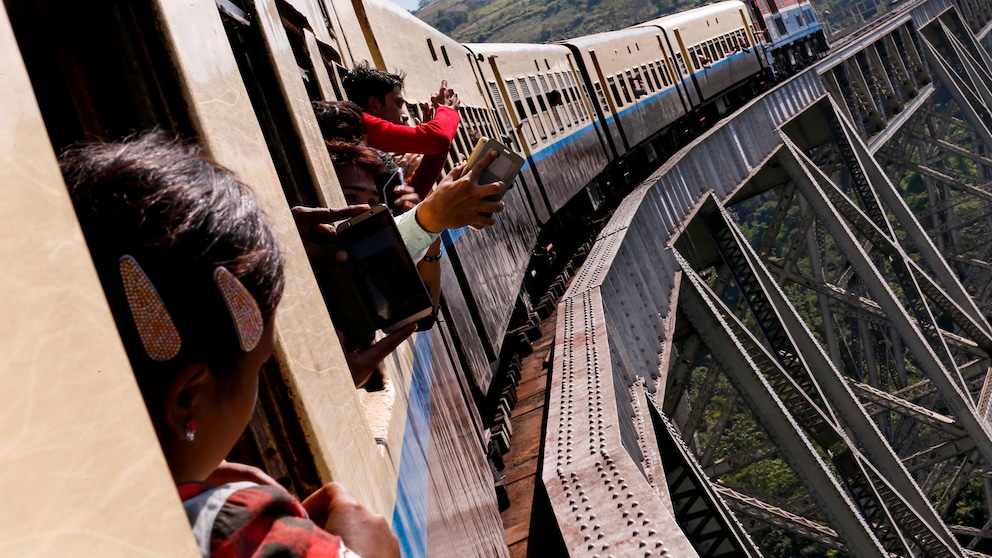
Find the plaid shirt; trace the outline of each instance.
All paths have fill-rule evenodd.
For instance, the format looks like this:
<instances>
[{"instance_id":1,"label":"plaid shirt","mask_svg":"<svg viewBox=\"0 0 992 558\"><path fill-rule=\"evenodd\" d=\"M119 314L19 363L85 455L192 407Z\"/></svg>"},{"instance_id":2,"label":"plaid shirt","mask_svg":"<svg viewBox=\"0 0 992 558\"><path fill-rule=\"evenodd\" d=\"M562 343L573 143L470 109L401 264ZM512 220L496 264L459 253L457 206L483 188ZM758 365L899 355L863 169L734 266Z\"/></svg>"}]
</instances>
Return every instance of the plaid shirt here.
<instances>
[{"instance_id":1,"label":"plaid shirt","mask_svg":"<svg viewBox=\"0 0 992 558\"><path fill-rule=\"evenodd\" d=\"M279 488L248 483L233 483L217 487L204 483L189 482L177 487L193 529L194 536L204 557L225 558L263 558L276 556L291 558L359 558L344 545L339 537L327 532L310 521L303 507L288 492Z\"/></svg>"}]
</instances>

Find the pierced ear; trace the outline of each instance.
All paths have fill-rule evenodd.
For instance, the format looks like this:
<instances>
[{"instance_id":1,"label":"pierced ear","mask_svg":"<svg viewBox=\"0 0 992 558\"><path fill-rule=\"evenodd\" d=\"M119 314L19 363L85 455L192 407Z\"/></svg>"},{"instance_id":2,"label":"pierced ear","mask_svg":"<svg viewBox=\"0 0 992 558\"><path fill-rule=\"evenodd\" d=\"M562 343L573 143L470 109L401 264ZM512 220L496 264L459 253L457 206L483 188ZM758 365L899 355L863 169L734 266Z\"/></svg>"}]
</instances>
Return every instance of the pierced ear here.
<instances>
[{"instance_id":1,"label":"pierced ear","mask_svg":"<svg viewBox=\"0 0 992 558\"><path fill-rule=\"evenodd\" d=\"M188 421L196 419L200 406L205 400L205 391L213 380L210 370L207 365L201 362L193 362L182 369L170 383L166 392L166 398L162 412L163 416L164 426L176 440L184 438Z\"/></svg>"}]
</instances>

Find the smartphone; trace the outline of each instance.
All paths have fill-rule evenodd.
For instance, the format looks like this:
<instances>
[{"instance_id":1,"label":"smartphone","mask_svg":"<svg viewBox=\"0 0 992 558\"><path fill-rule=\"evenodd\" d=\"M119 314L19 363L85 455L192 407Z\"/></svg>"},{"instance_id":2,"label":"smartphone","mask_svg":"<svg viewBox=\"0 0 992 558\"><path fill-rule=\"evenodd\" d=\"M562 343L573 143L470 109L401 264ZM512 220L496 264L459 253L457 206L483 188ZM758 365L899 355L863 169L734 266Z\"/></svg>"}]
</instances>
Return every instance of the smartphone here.
<instances>
[{"instance_id":1,"label":"smartphone","mask_svg":"<svg viewBox=\"0 0 992 558\"><path fill-rule=\"evenodd\" d=\"M479 179L479 184L485 184L502 181L508 188L512 186L517 175L520 171L524 163L524 159L498 140L481 137L469 157L463 174L467 173L489 152L495 150L499 155L482 174ZM492 201L498 201L501 196L491 196Z\"/></svg>"},{"instance_id":2,"label":"smartphone","mask_svg":"<svg viewBox=\"0 0 992 558\"><path fill-rule=\"evenodd\" d=\"M346 267L350 270L359 299L355 301L364 307L374 326L388 334L431 315L433 311L432 301L391 215L385 206L377 205L369 210L337 225L336 243L339 248L346 250L349 256Z\"/></svg>"},{"instance_id":3,"label":"smartphone","mask_svg":"<svg viewBox=\"0 0 992 558\"><path fill-rule=\"evenodd\" d=\"M477 143L468 159L463 175L471 170L485 155L494 150L498 153L498 156L481 175L478 181L479 184L486 184L501 181L509 188L513 186L516 177L524 163L524 159L517 154L508 147L497 140L481 137ZM504 195L496 195L485 198L492 201L499 201ZM472 229L479 230L477 226L469 225Z\"/></svg>"}]
</instances>

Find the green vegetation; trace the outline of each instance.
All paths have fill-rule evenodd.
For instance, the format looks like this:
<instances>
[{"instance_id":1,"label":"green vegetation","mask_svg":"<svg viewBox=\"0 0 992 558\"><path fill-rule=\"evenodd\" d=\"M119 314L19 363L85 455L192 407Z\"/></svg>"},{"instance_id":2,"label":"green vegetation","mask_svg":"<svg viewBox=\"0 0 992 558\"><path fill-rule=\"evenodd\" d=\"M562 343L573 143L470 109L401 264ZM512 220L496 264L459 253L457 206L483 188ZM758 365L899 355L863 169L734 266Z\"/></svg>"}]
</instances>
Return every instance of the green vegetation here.
<instances>
[{"instance_id":1,"label":"green vegetation","mask_svg":"<svg viewBox=\"0 0 992 558\"><path fill-rule=\"evenodd\" d=\"M414 14L441 31L462 42L550 42L572 37L618 29L688 8L708 3L700 0L455 0L436 0L422 5Z\"/></svg>"}]
</instances>

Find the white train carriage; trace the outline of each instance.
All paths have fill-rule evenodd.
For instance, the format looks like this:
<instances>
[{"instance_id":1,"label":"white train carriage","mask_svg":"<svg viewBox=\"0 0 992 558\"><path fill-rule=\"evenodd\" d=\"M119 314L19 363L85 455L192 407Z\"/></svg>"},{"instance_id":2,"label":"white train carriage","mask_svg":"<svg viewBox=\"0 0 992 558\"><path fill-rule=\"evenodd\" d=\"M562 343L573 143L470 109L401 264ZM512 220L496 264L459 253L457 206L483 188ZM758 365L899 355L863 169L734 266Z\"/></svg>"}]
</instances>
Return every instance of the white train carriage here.
<instances>
[{"instance_id":1,"label":"white train carriage","mask_svg":"<svg viewBox=\"0 0 992 558\"><path fill-rule=\"evenodd\" d=\"M596 34L568 40L565 44L572 49L588 81L587 85L597 98L598 110L610 134L609 139L617 157L622 155L662 128L673 122L691 110L692 104L686 94L682 80L678 79L680 59L673 59L672 52L664 44L656 28L630 28L623 30Z\"/></svg>"},{"instance_id":2,"label":"white train carriage","mask_svg":"<svg viewBox=\"0 0 992 558\"><path fill-rule=\"evenodd\" d=\"M501 120L515 149L526 157L524 176L528 194L536 209L544 208L545 213L537 215L543 223L604 169L609 161L609 151L600 121L596 117L569 49L560 45L498 44L468 44L467 48L475 54L483 77L482 86L489 91Z\"/></svg>"},{"instance_id":3,"label":"white train carriage","mask_svg":"<svg viewBox=\"0 0 992 558\"><path fill-rule=\"evenodd\" d=\"M752 83L752 78L759 79L767 67L762 45L758 44L753 33L753 24L747 8L741 1L732 0L713 4L646 22L640 25L660 29L667 44L674 52L677 58L684 60L689 74L683 79L694 107L714 101L718 114L724 114L728 104L723 96L733 89Z\"/></svg>"}]
</instances>

